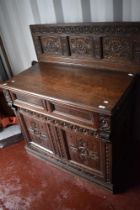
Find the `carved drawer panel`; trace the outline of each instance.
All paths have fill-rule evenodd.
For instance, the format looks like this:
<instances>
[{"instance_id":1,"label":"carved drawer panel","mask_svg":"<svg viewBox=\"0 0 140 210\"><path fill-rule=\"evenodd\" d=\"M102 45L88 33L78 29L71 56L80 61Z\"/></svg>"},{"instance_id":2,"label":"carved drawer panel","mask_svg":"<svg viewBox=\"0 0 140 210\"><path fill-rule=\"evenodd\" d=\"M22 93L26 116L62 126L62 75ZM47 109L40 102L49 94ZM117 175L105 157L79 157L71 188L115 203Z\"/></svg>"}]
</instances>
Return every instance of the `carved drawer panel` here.
<instances>
[{"instance_id":1,"label":"carved drawer panel","mask_svg":"<svg viewBox=\"0 0 140 210\"><path fill-rule=\"evenodd\" d=\"M92 137L90 137L79 135L68 133L66 133L66 135L68 146L70 157L71 162L84 168L86 168L93 173L105 178L105 158L104 160L105 154L105 143L102 142Z\"/></svg>"},{"instance_id":2,"label":"carved drawer panel","mask_svg":"<svg viewBox=\"0 0 140 210\"><path fill-rule=\"evenodd\" d=\"M67 105L64 105L55 103L51 104L53 103L49 104L51 105L51 110L52 114L54 114L56 116L62 116L64 120L65 119L71 120L78 123L82 123L83 125L88 126L93 128L94 126L94 128L98 127L98 121L97 123L98 119L96 118L98 118L96 113L92 113L88 111L77 108L72 107Z\"/></svg>"},{"instance_id":3,"label":"carved drawer panel","mask_svg":"<svg viewBox=\"0 0 140 210\"><path fill-rule=\"evenodd\" d=\"M12 95L13 100L16 102L26 103L32 106L34 106L38 108L45 109L43 107L43 103L41 99L39 98L28 94L27 96L27 94L15 93L11 93Z\"/></svg>"}]
</instances>

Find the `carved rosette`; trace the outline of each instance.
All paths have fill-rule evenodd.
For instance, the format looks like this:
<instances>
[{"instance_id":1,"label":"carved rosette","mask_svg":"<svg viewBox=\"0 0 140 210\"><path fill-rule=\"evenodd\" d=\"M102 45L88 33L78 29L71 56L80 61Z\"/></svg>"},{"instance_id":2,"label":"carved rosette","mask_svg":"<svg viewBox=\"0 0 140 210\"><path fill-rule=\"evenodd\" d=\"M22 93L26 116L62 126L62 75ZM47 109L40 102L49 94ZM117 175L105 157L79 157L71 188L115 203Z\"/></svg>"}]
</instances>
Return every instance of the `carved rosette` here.
<instances>
[{"instance_id":1,"label":"carved rosette","mask_svg":"<svg viewBox=\"0 0 140 210\"><path fill-rule=\"evenodd\" d=\"M79 37L81 36L77 37L73 36L71 37L70 38L70 45L71 53L72 55L85 56L92 56L93 54L93 41L91 37Z\"/></svg>"},{"instance_id":2,"label":"carved rosette","mask_svg":"<svg viewBox=\"0 0 140 210\"><path fill-rule=\"evenodd\" d=\"M52 25L54 26L48 25L31 25L31 29L32 33L37 35L50 33L65 34L93 34L91 33L98 34L117 34L115 35L122 34L139 34L140 32L140 24L138 23L103 23L90 23L92 24L72 25Z\"/></svg>"},{"instance_id":3,"label":"carved rosette","mask_svg":"<svg viewBox=\"0 0 140 210\"><path fill-rule=\"evenodd\" d=\"M44 53L51 54L59 54L57 55L61 54L60 55L62 54L62 50L60 37L50 36L42 36L41 38L41 42L43 50Z\"/></svg>"},{"instance_id":4,"label":"carved rosette","mask_svg":"<svg viewBox=\"0 0 140 210\"><path fill-rule=\"evenodd\" d=\"M132 55L132 46L131 42L127 39L122 38L118 37L105 37L103 40L103 54L105 58L122 58L131 59Z\"/></svg>"},{"instance_id":5,"label":"carved rosette","mask_svg":"<svg viewBox=\"0 0 140 210\"><path fill-rule=\"evenodd\" d=\"M42 35L44 36L40 36L41 45L44 53L48 54L49 55L67 55L67 57L70 53L69 50L68 41L68 37L66 36L52 36L48 35L46 36ZM38 44L36 50L38 51ZM36 46L36 43L35 44Z\"/></svg>"}]
</instances>

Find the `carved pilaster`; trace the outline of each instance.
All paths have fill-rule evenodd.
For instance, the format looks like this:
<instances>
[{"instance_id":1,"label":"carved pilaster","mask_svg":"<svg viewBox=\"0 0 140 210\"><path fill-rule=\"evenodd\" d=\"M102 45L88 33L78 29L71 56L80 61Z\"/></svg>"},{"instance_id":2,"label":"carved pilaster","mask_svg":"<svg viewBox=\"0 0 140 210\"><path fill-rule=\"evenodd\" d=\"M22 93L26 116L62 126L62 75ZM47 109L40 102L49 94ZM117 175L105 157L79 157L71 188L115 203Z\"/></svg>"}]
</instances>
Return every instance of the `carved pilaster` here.
<instances>
[{"instance_id":1,"label":"carved pilaster","mask_svg":"<svg viewBox=\"0 0 140 210\"><path fill-rule=\"evenodd\" d=\"M12 96L11 96L9 91L7 90L3 90L3 93L5 97L6 101L8 105L13 111L16 116L17 114L17 109L13 104Z\"/></svg>"},{"instance_id":2,"label":"carved pilaster","mask_svg":"<svg viewBox=\"0 0 140 210\"><path fill-rule=\"evenodd\" d=\"M111 144L107 143L105 145L105 153L106 167L106 182L111 183L111 179L112 175L111 170L112 166L111 161L112 156L111 151Z\"/></svg>"},{"instance_id":3,"label":"carved pilaster","mask_svg":"<svg viewBox=\"0 0 140 210\"><path fill-rule=\"evenodd\" d=\"M110 125L111 127L110 117L105 115L99 115L99 130L98 137L102 139L109 140L110 140L110 134L111 130Z\"/></svg>"}]
</instances>

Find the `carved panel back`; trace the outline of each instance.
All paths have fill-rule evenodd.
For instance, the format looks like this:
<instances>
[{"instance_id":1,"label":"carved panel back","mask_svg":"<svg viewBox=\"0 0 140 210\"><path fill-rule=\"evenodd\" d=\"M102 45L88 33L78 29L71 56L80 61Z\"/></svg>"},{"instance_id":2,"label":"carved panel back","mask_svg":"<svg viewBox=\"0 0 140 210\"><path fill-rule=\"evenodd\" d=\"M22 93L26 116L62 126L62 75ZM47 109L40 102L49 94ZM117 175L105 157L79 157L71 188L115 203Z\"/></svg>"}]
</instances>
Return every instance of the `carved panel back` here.
<instances>
[{"instance_id":1,"label":"carved panel back","mask_svg":"<svg viewBox=\"0 0 140 210\"><path fill-rule=\"evenodd\" d=\"M113 62L128 64L140 64L140 22L133 22L129 23L123 22L121 23L101 23L67 24L62 24L46 25L42 24L38 25L31 25L31 30L35 46L36 52L38 56L39 61L48 61L48 56L52 55L53 60L56 56L71 59L71 63L76 57L80 61L83 57L88 59L91 63L97 60L101 62L106 62L115 63Z\"/></svg>"}]
</instances>

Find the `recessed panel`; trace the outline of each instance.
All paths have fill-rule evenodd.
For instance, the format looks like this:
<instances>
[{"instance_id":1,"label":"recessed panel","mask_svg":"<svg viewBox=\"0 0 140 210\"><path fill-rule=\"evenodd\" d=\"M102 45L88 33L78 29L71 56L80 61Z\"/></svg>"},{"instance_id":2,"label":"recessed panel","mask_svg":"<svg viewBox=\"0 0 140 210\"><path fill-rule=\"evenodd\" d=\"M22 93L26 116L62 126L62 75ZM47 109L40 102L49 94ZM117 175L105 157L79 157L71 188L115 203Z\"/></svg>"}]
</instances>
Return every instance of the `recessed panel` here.
<instances>
[{"instance_id":1,"label":"recessed panel","mask_svg":"<svg viewBox=\"0 0 140 210\"><path fill-rule=\"evenodd\" d=\"M104 58L111 59L117 59L117 60L119 59L124 61L125 60L131 60L132 58L132 42L129 38L119 37L104 37L103 40L103 54Z\"/></svg>"},{"instance_id":2,"label":"recessed panel","mask_svg":"<svg viewBox=\"0 0 140 210\"><path fill-rule=\"evenodd\" d=\"M84 36L85 37L81 36L71 36L70 38L69 36L70 44L70 49L71 55L81 56L85 56L92 57L93 55L93 41L92 37Z\"/></svg>"},{"instance_id":3,"label":"recessed panel","mask_svg":"<svg viewBox=\"0 0 140 210\"><path fill-rule=\"evenodd\" d=\"M40 37L43 53L45 53L49 55L68 55L69 53L68 43L68 39L65 35L64 37L62 36L42 36Z\"/></svg>"}]
</instances>

